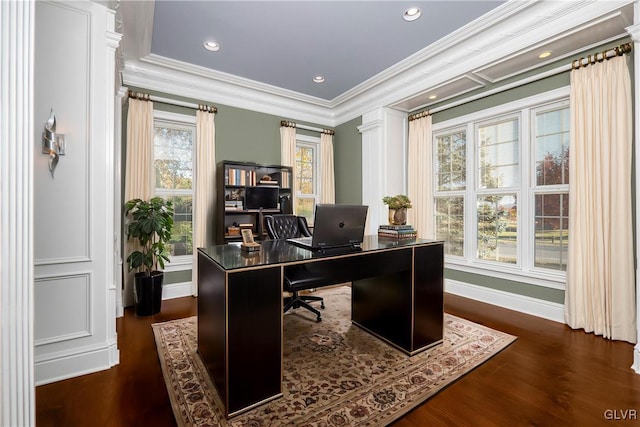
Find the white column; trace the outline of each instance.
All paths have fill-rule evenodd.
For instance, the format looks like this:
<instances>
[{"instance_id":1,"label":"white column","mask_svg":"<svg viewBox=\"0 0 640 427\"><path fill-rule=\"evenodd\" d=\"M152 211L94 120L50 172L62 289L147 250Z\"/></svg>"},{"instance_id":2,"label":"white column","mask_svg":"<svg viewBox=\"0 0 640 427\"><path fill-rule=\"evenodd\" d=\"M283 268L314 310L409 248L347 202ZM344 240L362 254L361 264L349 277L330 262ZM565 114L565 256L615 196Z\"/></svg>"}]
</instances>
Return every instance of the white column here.
<instances>
[{"instance_id":1,"label":"white column","mask_svg":"<svg viewBox=\"0 0 640 427\"><path fill-rule=\"evenodd\" d=\"M107 105L107 111L112 113L105 116L105 143L108 154L106 160L109 164L107 168L105 187L105 197L114 201L114 210L112 215L107 215L106 239L107 253L114 253L113 257L107 268L107 281L109 288L106 300L107 308L106 312L107 338L109 345L109 366L119 365L119 352L117 344L116 317L123 316L121 276L120 272L117 268L120 254L119 236L120 214L118 194L120 187L116 187L116 177L119 173L121 153L116 142L116 136L121 134L121 103L122 95L118 92L120 88L119 79L117 75L115 55L123 35L115 32L115 12L108 9L106 13L105 52L106 71L105 80L105 98ZM119 115L117 120L115 114Z\"/></svg>"},{"instance_id":2,"label":"white column","mask_svg":"<svg viewBox=\"0 0 640 427\"><path fill-rule=\"evenodd\" d=\"M634 123L640 123L640 22L640 6L638 2L635 2L634 9L634 25L626 28L633 41L634 75L632 80L635 81L633 98L634 106ZM640 126L635 125L634 138L636 180L635 184L636 194L636 211L635 224L636 234L635 238L636 242L636 248L640 248L640 173L638 173L640 164ZM640 374L640 317L637 310L640 306L640 264L636 261L636 308L637 334L637 341L634 350L634 355L632 368L636 373Z\"/></svg>"},{"instance_id":3,"label":"white column","mask_svg":"<svg viewBox=\"0 0 640 427\"><path fill-rule=\"evenodd\" d=\"M122 192L122 136L123 106L127 99L128 88L121 86L116 93L115 112L115 129L114 150L115 154L114 161L114 213L114 272L116 292L116 317L120 317L124 316L124 293L122 279L123 266L122 247L122 243L125 236L122 224L122 213L123 209Z\"/></svg>"},{"instance_id":4,"label":"white column","mask_svg":"<svg viewBox=\"0 0 640 427\"><path fill-rule=\"evenodd\" d=\"M0 112L0 145L1 149L0 164L1 245L0 250L0 371L2 386L0 392L0 426L26 426L35 425L35 394L33 340L33 205L32 161L35 144L33 128L33 44L35 29L35 11L33 2L4 2L0 3L0 55L1 59L0 86L1 105Z\"/></svg>"},{"instance_id":5,"label":"white column","mask_svg":"<svg viewBox=\"0 0 640 427\"><path fill-rule=\"evenodd\" d=\"M362 204L370 206L365 234L376 234L379 225L388 223L388 210L381 200L386 195L406 194L407 164L407 114L400 111L388 108L379 108L363 115L362 124L358 129L362 135Z\"/></svg>"}]
</instances>

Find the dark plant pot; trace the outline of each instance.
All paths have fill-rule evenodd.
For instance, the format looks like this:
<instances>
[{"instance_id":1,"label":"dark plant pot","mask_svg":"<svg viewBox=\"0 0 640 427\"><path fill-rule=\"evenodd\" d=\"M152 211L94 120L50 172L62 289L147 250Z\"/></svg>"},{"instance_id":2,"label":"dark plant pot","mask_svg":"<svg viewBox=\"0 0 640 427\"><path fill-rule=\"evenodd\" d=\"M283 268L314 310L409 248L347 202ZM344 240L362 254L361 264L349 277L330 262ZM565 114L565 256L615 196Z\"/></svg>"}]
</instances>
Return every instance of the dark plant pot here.
<instances>
[{"instance_id":1,"label":"dark plant pot","mask_svg":"<svg viewBox=\"0 0 640 427\"><path fill-rule=\"evenodd\" d=\"M154 271L151 276L146 276L145 273L136 273L135 276L134 297L136 314L140 316L147 316L159 313L161 309L163 279L164 275L163 272Z\"/></svg>"}]
</instances>

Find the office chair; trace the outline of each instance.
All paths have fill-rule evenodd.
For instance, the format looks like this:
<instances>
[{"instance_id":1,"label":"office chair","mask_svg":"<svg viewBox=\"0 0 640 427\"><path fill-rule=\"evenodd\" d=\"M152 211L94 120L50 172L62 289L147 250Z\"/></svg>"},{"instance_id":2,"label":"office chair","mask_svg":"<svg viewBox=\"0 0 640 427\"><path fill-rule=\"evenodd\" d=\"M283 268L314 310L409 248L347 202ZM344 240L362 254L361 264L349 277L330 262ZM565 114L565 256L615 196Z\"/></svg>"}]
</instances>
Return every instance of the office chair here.
<instances>
[{"instance_id":1,"label":"office chair","mask_svg":"<svg viewBox=\"0 0 640 427\"><path fill-rule=\"evenodd\" d=\"M320 308L325 309L323 297L304 295L299 294L300 291L312 289L322 285L325 280L321 273L311 271L306 265L300 265L289 268L285 271L285 290L292 293L292 297L288 299L284 307L284 313L293 308L302 307L314 313L317 317L316 322L321 321L321 313L307 302L311 301L319 301L321 304ZM271 239L284 239L300 237L311 237L311 233L308 227L305 217L288 214L279 214L275 215L268 215L264 217L267 233Z\"/></svg>"}]
</instances>

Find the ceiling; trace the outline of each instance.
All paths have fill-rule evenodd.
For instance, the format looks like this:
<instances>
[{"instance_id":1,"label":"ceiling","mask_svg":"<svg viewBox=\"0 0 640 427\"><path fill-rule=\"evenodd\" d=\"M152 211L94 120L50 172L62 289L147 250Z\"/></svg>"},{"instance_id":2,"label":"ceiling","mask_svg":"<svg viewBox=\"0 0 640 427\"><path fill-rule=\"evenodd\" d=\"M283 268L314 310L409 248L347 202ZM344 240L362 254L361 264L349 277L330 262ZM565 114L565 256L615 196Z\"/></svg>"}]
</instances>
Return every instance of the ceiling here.
<instances>
[{"instance_id":1,"label":"ceiling","mask_svg":"<svg viewBox=\"0 0 640 427\"><path fill-rule=\"evenodd\" d=\"M117 30L123 33L121 64L124 84L199 99L330 125L349 120L376 106L388 106L408 112L463 94L520 78L532 70L537 74L559 63L568 64L579 54L607 43L616 43L629 36L627 28L633 25L633 0L568 1L536 0L485 1L268 1L156 1L110 0L117 3ZM423 16L412 22L404 22L401 14L410 6L420 6ZM202 44L212 40L221 46L218 52L207 51ZM553 52L551 57L541 60L537 54L547 50ZM313 83L315 75L324 75L324 83Z\"/></svg>"},{"instance_id":2,"label":"ceiling","mask_svg":"<svg viewBox=\"0 0 640 427\"><path fill-rule=\"evenodd\" d=\"M155 5L151 50L153 54L196 65L278 87L328 100L336 97L499 6L502 1L210 1L158 1ZM403 11L412 6L420 7L422 14L417 20L410 22L403 20ZM215 41L221 46L218 52L207 51L203 46L204 41ZM322 83L314 83L312 78L320 74L326 80Z\"/></svg>"}]
</instances>

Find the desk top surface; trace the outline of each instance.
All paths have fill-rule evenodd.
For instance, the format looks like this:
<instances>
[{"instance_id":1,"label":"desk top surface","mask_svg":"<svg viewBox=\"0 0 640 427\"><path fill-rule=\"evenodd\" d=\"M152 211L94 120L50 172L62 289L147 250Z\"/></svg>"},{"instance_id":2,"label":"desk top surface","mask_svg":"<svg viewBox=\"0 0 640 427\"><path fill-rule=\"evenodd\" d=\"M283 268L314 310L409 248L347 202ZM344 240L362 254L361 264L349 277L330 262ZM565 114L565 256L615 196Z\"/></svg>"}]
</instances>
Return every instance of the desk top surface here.
<instances>
[{"instance_id":1,"label":"desk top surface","mask_svg":"<svg viewBox=\"0 0 640 427\"><path fill-rule=\"evenodd\" d=\"M253 252L248 252L241 250L240 246L232 244L211 246L206 248L197 248L200 252L210 258L225 270L231 270L252 267L262 267L270 265L301 262L338 256L358 255L369 252L407 247L438 244L443 244L438 240L414 239L396 239L380 238L376 235L365 236L359 251L331 249L325 252L314 252L301 248L289 243L285 240L267 240L260 242L261 247L259 251Z\"/></svg>"}]
</instances>

